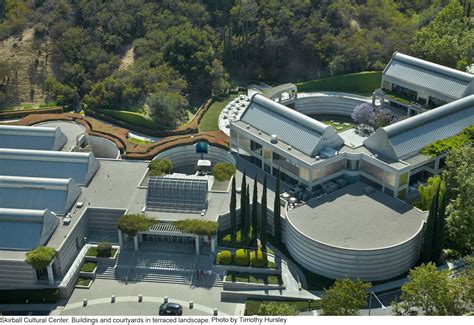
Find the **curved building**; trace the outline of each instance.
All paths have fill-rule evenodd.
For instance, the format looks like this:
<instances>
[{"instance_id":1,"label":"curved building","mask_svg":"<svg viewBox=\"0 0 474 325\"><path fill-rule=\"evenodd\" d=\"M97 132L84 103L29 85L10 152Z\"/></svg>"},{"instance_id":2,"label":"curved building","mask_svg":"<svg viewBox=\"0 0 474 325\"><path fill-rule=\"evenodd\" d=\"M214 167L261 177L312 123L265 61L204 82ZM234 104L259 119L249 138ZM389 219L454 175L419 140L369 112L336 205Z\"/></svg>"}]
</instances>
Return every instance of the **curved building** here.
<instances>
[{"instance_id":1,"label":"curved building","mask_svg":"<svg viewBox=\"0 0 474 325\"><path fill-rule=\"evenodd\" d=\"M294 259L310 271L332 278L348 277L371 281L387 279L397 276L405 272L417 262L420 250L425 214L405 203L387 195L361 182L357 182L319 199L312 199L304 205L291 210L286 210L286 224L284 239L288 250Z\"/></svg>"}]
</instances>

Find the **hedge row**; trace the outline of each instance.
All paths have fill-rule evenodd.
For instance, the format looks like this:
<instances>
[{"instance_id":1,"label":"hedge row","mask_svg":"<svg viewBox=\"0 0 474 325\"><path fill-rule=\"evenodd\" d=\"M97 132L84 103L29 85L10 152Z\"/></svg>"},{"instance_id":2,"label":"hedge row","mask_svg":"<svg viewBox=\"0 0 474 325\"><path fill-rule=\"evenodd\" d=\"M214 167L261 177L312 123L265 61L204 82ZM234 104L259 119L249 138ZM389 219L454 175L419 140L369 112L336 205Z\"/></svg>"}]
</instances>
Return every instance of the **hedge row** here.
<instances>
[{"instance_id":1,"label":"hedge row","mask_svg":"<svg viewBox=\"0 0 474 325\"><path fill-rule=\"evenodd\" d=\"M58 114L63 113L63 108L61 107L51 107L47 108L32 109L26 110L14 110L0 111L0 120L6 120L11 119L22 118L31 114Z\"/></svg>"},{"instance_id":2,"label":"hedge row","mask_svg":"<svg viewBox=\"0 0 474 325\"><path fill-rule=\"evenodd\" d=\"M229 250L224 250L218 253L216 257L216 263L220 265L229 265L233 263L238 266L244 267L249 266L261 268L266 268L269 266L267 254L264 253L260 250L255 251L251 251L244 249L238 249L233 255Z\"/></svg>"},{"instance_id":3,"label":"hedge row","mask_svg":"<svg viewBox=\"0 0 474 325\"><path fill-rule=\"evenodd\" d=\"M121 115L114 113L114 116L110 115L109 110L104 110L104 111L88 109L87 111L87 115L98 118L122 127L153 136L163 137L193 134L198 133L198 128L200 121L211 105L214 99L209 98L198 110L193 119L188 123L172 130L159 130L150 128L151 123L147 123L144 125L139 125L135 123L139 123L137 119L131 120L132 119L123 120L123 114Z\"/></svg>"},{"instance_id":4,"label":"hedge row","mask_svg":"<svg viewBox=\"0 0 474 325\"><path fill-rule=\"evenodd\" d=\"M25 290L17 290L0 290L0 304L22 304L26 303L27 298L29 304L40 303L56 303L59 298L59 289L47 289Z\"/></svg>"}]
</instances>

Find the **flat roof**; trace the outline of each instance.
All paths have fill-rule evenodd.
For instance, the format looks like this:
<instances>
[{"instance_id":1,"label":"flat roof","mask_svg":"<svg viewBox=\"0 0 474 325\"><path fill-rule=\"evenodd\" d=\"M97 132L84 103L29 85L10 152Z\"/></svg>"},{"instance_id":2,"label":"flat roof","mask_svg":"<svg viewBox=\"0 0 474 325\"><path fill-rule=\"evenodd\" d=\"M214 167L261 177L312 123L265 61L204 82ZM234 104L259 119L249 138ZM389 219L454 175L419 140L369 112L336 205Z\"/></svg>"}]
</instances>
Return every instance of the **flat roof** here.
<instances>
[{"instance_id":1,"label":"flat roof","mask_svg":"<svg viewBox=\"0 0 474 325\"><path fill-rule=\"evenodd\" d=\"M419 232L423 222L426 218L426 214L397 199L374 189L372 193L368 194L363 189L369 185L362 182L357 182L328 195L322 199L312 199L304 205L293 210L287 210L287 216L290 221L300 232L316 241L318 241L330 246L362 250L369 249L378 249L397 245L406 241L414 236Z\"/></svg>"}]
</instances>

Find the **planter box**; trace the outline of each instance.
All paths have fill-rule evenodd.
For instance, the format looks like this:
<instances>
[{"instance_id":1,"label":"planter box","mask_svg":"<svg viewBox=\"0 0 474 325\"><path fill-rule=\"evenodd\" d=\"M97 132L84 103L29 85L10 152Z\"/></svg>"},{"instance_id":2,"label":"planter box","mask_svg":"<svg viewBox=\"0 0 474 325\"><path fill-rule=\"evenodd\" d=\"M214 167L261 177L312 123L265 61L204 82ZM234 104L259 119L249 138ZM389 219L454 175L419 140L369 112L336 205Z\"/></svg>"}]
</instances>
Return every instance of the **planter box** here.
<instances>
[{"instance_id":1,"label":"planter box","mask_svg":"<svg viewBox=\"0 0 474 325\"><path fill-rule=\"evenodd\" d=\"M286 289L284 284L280 285L276 284L264 284L254 283L240 282L224 281L223 286L224 290L282 290Z\"/></svg>"},{"instance_id":2,"label":"planter box","mask_svg":"<svg viewBox=\"0 0 474 325\"><path fill-rule=\"evenodd\" d=\"M223 265L213 264L213 270L217 271L218 272L229 271L233 271L243 273L253 273L262 274L279 275L281 274L281 270L277 268L277 269L260 268L254 267L244 267L232 265Z\"/></svg>"},{"instance_id":3,"label":"planter box","mask_svg":"<svg viewBox=\"0 0 474 325\"><path fill-rule=\"evenodd\" d=\"M82 277L90 278L94 279L96 274L97 269L97 265L94 270L91 272L80 271L79 275Z\"/></svg>"},{"instance_id":4,"label":"planter box","mask_svg":"<svg viewBox=\"0 0 474 325\"><path fill-rule=\"evenodd\" d=\"M89 289L93 283L93 280L91 280L88 286L80 285L76 283L75 288L82 289Z\"/></svg>"},{"instance_id":5,"label":"planter box","mask_svg":"<svg viewBox=\"0 0 474 325\"><path fill-rule=\"evenodd\" d=\"M115 263L117 257L120 251L120 247L114 247L113 245L113 249L116 249L116 251L114 255L108 258L103 257L89 256L85 255L85 260L86 262L90 261L91 262L95 262L99 263L100 262L105 264L108 263Z\"/></svg>"}]
</instances>

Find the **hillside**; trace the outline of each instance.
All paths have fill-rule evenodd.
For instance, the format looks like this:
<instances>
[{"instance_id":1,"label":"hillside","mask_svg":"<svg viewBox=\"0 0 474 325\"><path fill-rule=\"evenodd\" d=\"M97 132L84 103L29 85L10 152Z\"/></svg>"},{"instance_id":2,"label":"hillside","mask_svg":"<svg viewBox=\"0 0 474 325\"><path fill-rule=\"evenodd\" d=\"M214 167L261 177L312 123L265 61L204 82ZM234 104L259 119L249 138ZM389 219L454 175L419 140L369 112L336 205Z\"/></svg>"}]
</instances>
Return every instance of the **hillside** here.
<instances>
[{"instance_id":1,"label":"hillside","mask_svg":"<svg viewBox=\"0 0 474 325\"><path fill-rule=\"evenodd\" d=\"M28 28L19 36L12 36L0 42L0 61L8 62L12 69L11 74L12 78L8 84L8 105L13 106L24 103L33 103L37 104L45 101L45 97L44 82L47 76L52 74L51 67L51 45L49 40L38 41L34 39L34 32L32 28Z\"/></svg>"}]
</instances>

